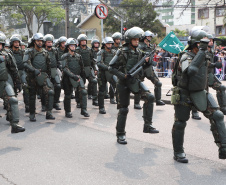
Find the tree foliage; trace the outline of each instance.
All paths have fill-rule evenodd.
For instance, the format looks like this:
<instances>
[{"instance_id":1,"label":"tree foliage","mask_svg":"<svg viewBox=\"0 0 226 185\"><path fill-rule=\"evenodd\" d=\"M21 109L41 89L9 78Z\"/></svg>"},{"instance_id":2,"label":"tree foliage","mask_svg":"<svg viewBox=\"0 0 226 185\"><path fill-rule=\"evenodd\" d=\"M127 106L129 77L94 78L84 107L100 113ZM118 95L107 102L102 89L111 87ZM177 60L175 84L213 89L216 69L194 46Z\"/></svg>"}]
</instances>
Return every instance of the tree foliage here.
<instances>
[{"instance_id":1,"label":"tree foliage","mask_svg":"<svg viewBox=\"0 0 226 185\"><path fill-rule=\"evenodd\" d=\"M158 38L164 36L164 34L162 31L163 27L159 20L155 18L159 15L157 14L149 0L123 0L117 8L117 12L124 17L124 27L130 28L136 26L137 26L143 29L144 31L149 30L153 32L158 34ZM105 30L106 32L111 33L118 31L120 31L121 27L121 18L114 13L113 11L109 10L109 12L108 17L104 20Z\"/></svg>"},{"instance_id":2,"label":"tree foliage","mask_svg":"<svg viewBox=\"0 0 226 185\"><path fill-rule=\"evenodd\" d=\"M176 29L172 31L174 32L176 36L180 37L184 37L189 35L188 31L184 30L181 30L177 28L174 28Z\"/></svg>"},{"instance_id":3,"label":"tree foliage","mask_svg":"<svg viewBox=\"0 0 226 185\"><path fill-rule=\"evenodd\" d=\"M19 24L26 23L27 28L29 33L30 38L33 34L33 29L32 31L33 23L34 25L33 21L34 15L37 19L37 32L39 32L39 30L43 24L44 20L48 20L55 23L56 24L63 20L64 19L65 13L64 9L58 4L53 2L51 2L48 0L43 1L43 0L31 0L4 0L1 2L2 8L1 12L6 16L10 17L10 23L16 25L14 24Z\"/></svg>"}]
</instances>

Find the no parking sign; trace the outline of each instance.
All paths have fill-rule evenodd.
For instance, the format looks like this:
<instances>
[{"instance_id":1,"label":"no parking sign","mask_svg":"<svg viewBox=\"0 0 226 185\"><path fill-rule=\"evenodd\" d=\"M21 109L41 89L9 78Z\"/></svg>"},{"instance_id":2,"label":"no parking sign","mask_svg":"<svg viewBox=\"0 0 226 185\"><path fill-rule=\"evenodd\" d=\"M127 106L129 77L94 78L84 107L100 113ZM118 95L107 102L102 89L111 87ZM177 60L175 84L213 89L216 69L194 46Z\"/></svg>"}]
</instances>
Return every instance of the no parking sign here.
<instances>
[{"instance_id":1,"label":"no parking sign","mask_svg":"<svg viewBox=\"0 0 226 185\"><path fill-rule=\"evenodd\" d=\"M95 11L95 15L100 19L105 19L106 18L108 14L108 10L107 6L103 4L100 4L96 6Z\"/></svg>"}]
</instances>

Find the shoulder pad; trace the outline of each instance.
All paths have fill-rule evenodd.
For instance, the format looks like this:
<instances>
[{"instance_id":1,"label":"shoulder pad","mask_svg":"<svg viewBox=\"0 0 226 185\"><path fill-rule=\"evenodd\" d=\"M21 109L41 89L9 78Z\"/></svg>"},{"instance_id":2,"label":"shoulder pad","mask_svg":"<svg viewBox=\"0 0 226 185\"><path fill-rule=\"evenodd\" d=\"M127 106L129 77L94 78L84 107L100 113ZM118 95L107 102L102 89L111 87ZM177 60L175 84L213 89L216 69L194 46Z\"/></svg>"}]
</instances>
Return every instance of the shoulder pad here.
<instances>
[{"instance_id":1,"label":"shoulder pad","mask_svg":"<svg viewBox=\"0 0 226 185\"><path fill-rule=\"evenodd\" d=\"M180 62L181 60L181 62L186 60L189 59L189 55L186 53L184 53L181 57Z\"/></svg>"},{"instance_id":2,"label":"shoulder pad","mask_svg":"<svg viewBox=\"0 0 226 185\"><path fill-rule=\"evenodd\" d=\"M76 58L77 57L81 57L81 55L77 53L75 53Z\"/></svg>"},{"instance_id":3,"label":"shoulder pad","mask_svg":"<svg viewBox=\"0 0 226 185\"><path fill-rule=\"evenodd\" d=\"M122 51L124 52L128 52L129 50L130 49L126 46L127 47L122 47Z\"/></svg>"},{"instance_id":4,"label":"shoulder pad","mask_svg":"<svg viewBox=\"0 0 226 185\"><path fill-rule=\"evenodd\" d=\"M103 52L104 54L104 51L106 50L102 49L96 53L98 54L96 55L101 55Z\"/></svg>"},{"instance_id":5,"label":"shoulder pad","mask_svg":"<svg viewBox=\"0 0 226 185\"><path fill-rule=\"evenodd\" d=\"M33 48L28 48L26 49L24 54L28 54L33 51Z\"/></svg>"},{"instance_id":6,"label":"shoulder pad","mask_svg":"<svg viewBox=\"0 0 226 185\"><path fill-rule=\"evenodd\" d=\"M62 55L61 58L63 60L67 58L70 54L68 53L66 53Z\"/></svg>"},{"instance_id":7,"label":"shoulder pad","mask_svg":"<svg viewBox=\"0 0 226 185\"><path fill-rule=\"evenodd\" d=\"M139 43L139 44L138 48L141 49L143 49L145 46L143 42Z\"/></svg>"},{"instance_id":8,"label":"shoulder pad","mask_svg":"<svg viewBox=\"0 0 226 185\"><path fill-rule=\"evenodd\" d=\"M91 48L87 46L87 50L91 50Z\"/></svg>"}]
</instances>

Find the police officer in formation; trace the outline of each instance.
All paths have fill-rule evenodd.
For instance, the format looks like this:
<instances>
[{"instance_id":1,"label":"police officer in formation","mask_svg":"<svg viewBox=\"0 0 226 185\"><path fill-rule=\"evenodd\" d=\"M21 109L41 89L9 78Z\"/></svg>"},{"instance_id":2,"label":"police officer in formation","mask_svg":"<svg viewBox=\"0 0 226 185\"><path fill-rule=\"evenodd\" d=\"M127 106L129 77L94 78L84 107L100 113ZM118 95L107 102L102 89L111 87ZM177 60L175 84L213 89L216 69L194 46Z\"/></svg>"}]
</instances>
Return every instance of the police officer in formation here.
<instances>
[{"instance_id":1,"label":"police officer in formation","mask_svg":"<svg viewBox=\"0 0 226 185\"><path fill-rule=\"evenodd\" d=\"M76 39L70 38L66 41L65 47L66 46L65 50L65 54L62 55L63 75L62 83L64 91L65 96L64 97L64 104L65 116L68 118L72 118L71 107L71 94L73 90L74 89L78 89L81 107L81 114L85 117L89 117L89 115L87 111L87 93L83 80L84 70L84 66L82 58L77 52L76 54L76 48L78 44Z\"/></svg>"},{"instance_id":2,"label":"police officer in formation","mask_svg":"<svg viewBox=\"0 0 226 185\"><path fill-rule=\"evenodd\" d=\"M92 95L92 105L97 106L98 106L97 93L97 80L95 75L97 75L97 70L92 57L91 48L90 49L87 45L87 36L84 34L80 34L77 39L78 41L78 46L76 49L76 54L77 52L80 56L81 55L84 67L84 74L83 79L85 84L86 80L87 79L90 84Z\"/></svg>"},{"instance_id":3,"label":"police officer in formation","mask_svg":"<svg viewBox=\"0 0 226 185\"><path fill-rule=\"evenodd\" d=\"M25 130L26 129L19 125L19 112L17 95L21 90L21 84L19 72L16 64L12 59L7 52L4 51L4 48L6 37L4 34L0 34L0 98L2 98L6 104L7 112L6 116L6 120L10 122L11 128L11 133L15 133L24 132Z\"/></svg>"},{"instance_id":4,"label":"police officer in formation","mask_svg":"<svg viewBox=\"0 0 226 185\"><path fill-rule=\"evenodd\" d=\"M99 111L100 114L106 114L106 111L104 105L104 98L106 87L107 82L109 82L113 90L109 92L113 92L111 93L110 94L110 103L115 104L116 104L114 97L115 92L114 91L116 87L117 77L114 75L113 75L108 71L109 63L112 59L114 56L115 50L111 48L114 43L113 39L110 37L106 37L103 42L102 45L101 52L100 50L97 54L97 60L96 58L98 69L99 67L98 79L99 91L98 95Z\"/></svg>"},{"instance_id":5,"label":"police officer in formation","mask_svg":"<svg viewBox=\"0 0 226 185\"><path fill-rule=\"evenodd\" d=\"M54 89L54 102L53 107L57 110L61 110L61 109L58 103L59 101L60 96L61 92L61 81L60 76L57 69L59 68L63 68L61 67L61 63L58 59L57 61L58 54L56 48L53 47L53 42L54 38L53 35L49 34L48 34L44 36L44 44L45 48L48 52L49 54L51 65L51 82L53 83Z\"/></svg>"},{"instance_id":6,"label":"police officer in formation","mask_svg":"<svg viewBox=\"0 0 226 185\"><path fill-rule=\"evenodd\" d=\"M41 33L37 33L33 35L32 42L33 48L31 48L25 51L24 58L23 57L24 66L27 71L28 77L27 75L27 80L29 87L29 97L30 121L35 122L36 120L35 114L36 106L35 108L36 100L36 95L38 88L42 89L42 95L45 96L46 114L46 119L50 119L51 120L55 119L52 114L53 105L54 101L54 89L53 85L51 81L51 61L48 52L43 47L43 43L44 39L42 34Z\"/></svg>"},{"instance_id":7,"label":"police officer in formation","mask_svg":"<svg viewBox=\"0 0 226 185\"><path fill-rule=\"evenodd\" d=\"M224 121L224 114L220 110L219 106L215 101L213 97L209 92L205 90L207 85L208 59L206 56L208 45L210 41L207 37L207 33L201 29L192 31L188 41L189 47L186 49L190 51L185 52L180 55L180 59L175 68L172 80L174 87L171 101L174 105L175 113L175 119L174 124L172 130L172 135L174 154L174 159L179 162L184 163L188 162L183 146L184 140L184 134L186 123L189 119L191 109L194 107L201 112L210 120L211 128L215 142L219 148L219 159L226 159L226 131Z\"/></svg>"},{"instance_id":8,"label":"police officer in formation","mask_svg":"<svg viewBox=\"0 0 226 185\"><path fill-rule=\"evenodd\" d=\"M155 129L152 125L152 121L154 102L154 96L144 84L144 83L140 81L138 76L131 76L126 73L131 70L135 65L139 61L140 61L144 54L138 47L139 45L139 41L144 32L140 27L134 27L130 29L125 33L125 43L122 48L118 50L116 54L109 64L109 68L110 72L118 77L117 87L118 95L118 105L119 111L118 113L116 129L117 141L120 144L127 144L125 127L126 123L127 115L129 111L128 107L130 103L130 94L131 92L135 94L140 93L143 99L144 99L143 110L144 127L143 130L144 133L158 133L159 131ZM150 65L153 60L146 56L145 61L146 65Z\"/></svg>"},{"instance_id":9,"label":"police officer in formation","mask_svg":"<svg viewBox=\"0 0 226 185\"><path fill-rule=\"evenodd\" d=\"M10 46L11 52L14 57L16 61L17 68L19 72L20 78L22 84L23 92L23 96L25 107L25 112L28 113L29 113L29 91L27 81L26 79L27 75L24 68L23 61L24 54L24 50L20 49L21 42L20 38L19 38L15 35L13 35L10 39Z\"/></svg>"}]
</instances>

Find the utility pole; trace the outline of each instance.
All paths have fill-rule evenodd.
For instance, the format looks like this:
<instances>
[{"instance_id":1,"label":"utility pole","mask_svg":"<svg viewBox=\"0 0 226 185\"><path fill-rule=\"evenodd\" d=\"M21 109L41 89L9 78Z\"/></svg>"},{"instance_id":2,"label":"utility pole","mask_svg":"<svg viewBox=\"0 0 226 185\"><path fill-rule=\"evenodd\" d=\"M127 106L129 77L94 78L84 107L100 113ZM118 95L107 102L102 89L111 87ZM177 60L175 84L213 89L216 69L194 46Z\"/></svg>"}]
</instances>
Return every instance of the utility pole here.
<instances>
[{"instance_id":1,"label":"utility pole","mask_svg":"<svg viewBox=\"0 0 226 185\"><path fill-rule=\"evenodd\" d=\"M65 35L67 38L70 37L70 29L69 14L69 0L65 0Z\"/></svg>"}]
</instances>

